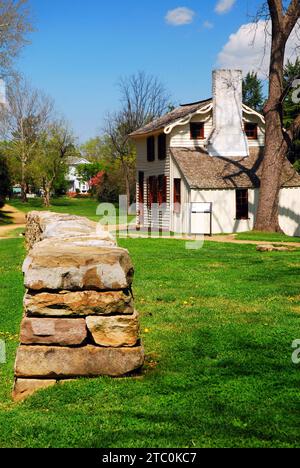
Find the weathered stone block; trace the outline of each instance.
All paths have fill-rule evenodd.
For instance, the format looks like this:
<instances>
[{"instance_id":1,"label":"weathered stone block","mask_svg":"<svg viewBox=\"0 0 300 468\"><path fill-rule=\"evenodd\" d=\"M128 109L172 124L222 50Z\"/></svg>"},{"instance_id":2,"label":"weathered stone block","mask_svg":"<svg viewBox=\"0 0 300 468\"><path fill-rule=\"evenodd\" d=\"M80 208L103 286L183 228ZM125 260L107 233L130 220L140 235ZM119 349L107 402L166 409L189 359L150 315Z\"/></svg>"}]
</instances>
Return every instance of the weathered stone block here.
<instances>
[{"instance_id":1,"label":"weathered stone block","mask_svg":"<svg viewBox=\"0 0 300 468\"><path fill-rule=\"evenodd\" d=\"M120 377L140 368L144 362L144 351L142 346L138 346L133 348L104 348L93 346L88 346L80 348L69 348L36 346L20 346L17 353L15 372L16 377L44 378L55 379L59 379L77 377L86 377L105 376Z\"/></svg>"},{"instance_id":2,"label":"weathered stone block","mask_svg":"<svg viewBox=\"0 0 300 468\"><path fill-rule=\"evenodd\" d=\"M25 277L25 288L36 291L49 290L76 290L80 289L87 290L93 289L100 290L119 290L131 287L134 272L132 263L127 250L116 247L108 247L102 246L101 242L94 240L92 244L85 239L77 238L72 239L56 240L45 240L36 244L29 254L23 265L23 270Z\"/></svg>"},{"instance_id":3,"label":"weathered stone block","mask_svg":"<svg viewBox=\"0 0 300 468\"><path fill-rule=\"evenodd\" d=\"M16 379L14 385L12 397L13 397L14 401L18 402L22 401L32 395L39 390L45 389L53 386L56 384L56 380L45 380L25 379Z\"/></svg>"},{"instance_id":4,"label":"weathered stone block","mask_svg":"<svg viewBox=\"0 0 300 468\"><path fill-rule=\"evenodd\" d=\"M116 244L113 238L109 233L105 231L101 225L86 218L72 215L47 212L42 212L34 211L27 214L26 240L28 249L33 249L34 244L48 238L68 238L86 236L96 236L100 239Z\"/></svg>"},{"instance_id":5,"label":"weathered stone block","mask_svg":"<svg viewBox=\"0 0 300 468\"><path fill-rule=\"evenodd\" d=\"M91 334L95 343L100 346L109 347L126 347L135 346L139 338L139 316L136 311L133 315L129 316L92 317L87 317L86 321L87 327Z\"/></svg>"},{"instance_id":6,"label":"weathered stone block","mask_svg":"<svg viewBox=\"0 0 300 468\"><path fill-rule=\"evenodd\" d=\"M33 344L46 345L50 345L69 346L80 345L87 339L87 331L86 324L84 319L71 319L27 318L22 319L20 339L21 344L29 345Z\"/></svg>"},{"instance_id":7,"label":"weathered stone block","mask_svg":"<svg viewBox=\"0 0 300 468\"><path fill-rule=\"evenodd\" d=\"M24 300L24 306L25 310L28 315L41 316L61 317L74 316L103 315L107 315L115 313L122 314L133 314L134 308L132 294L128 291L111 291L107 292L89 291L81 291L73 292L63 291L59 293L40 293L36 294L26 293Z\"/></svg>"}]
</instances>

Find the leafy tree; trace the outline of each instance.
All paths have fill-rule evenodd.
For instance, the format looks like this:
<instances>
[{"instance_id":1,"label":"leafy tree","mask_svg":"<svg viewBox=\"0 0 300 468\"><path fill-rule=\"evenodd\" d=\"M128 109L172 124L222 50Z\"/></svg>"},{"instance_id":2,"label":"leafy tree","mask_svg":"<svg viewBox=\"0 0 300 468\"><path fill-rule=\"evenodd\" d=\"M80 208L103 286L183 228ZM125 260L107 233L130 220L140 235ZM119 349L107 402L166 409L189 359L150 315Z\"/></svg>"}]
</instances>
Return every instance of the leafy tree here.
<instances>
[{"instance_id":1,"label":"leafy tree","mask_svg":"<svg viewBox=\"0 0 300 468\"><path fill-rule=\"evenodd\" d=\"M292 88L290 88L288 93L284 102L284 125L287 130L289 130L297 116L300 115L300 103L295 102L292 96L295 90ZM295 63L288 61L285 67L284 72L284 81L285 87L289 88L289 84L293 82L296 78L300 79L300 60L298 57ZM288 156L290 160L295 166L296 170L300 170L300 131L298 130L293 139L292 143L290 147Z\"/></svg>"},{"instance_id":2,"label":"leafy tree","mask_svg":"<svg viewBox=\"0 0 300 468\"><path fill-rule=\"evenodd\" d=\"M34 176L35 182L41 186L43 190L43 196L44 204L47 208L50 206L51 194L54 190L56 182L57 185L65 176L67 172L67 161L69 157L76 156L78 153L75 144L75 138L64 121L58 121L50 124L47 130L42 136L40 140L38 149L30 167L31 172Z\"/></svg>"},{"instance_id":3,"label":"leafy tree","mask_svg":"<svg viewBox=\"0 0 300 468\"><path fill-rule=\"evenodd\" d=\"M85 183L89 182L95 176L102 171L107 169L108 167L108 163L104 161L102 162L96 162L89 164L82 164L77 167L77 174L80 179Z\"/></svg>"},{"instance_id":4,"label":"leafy tree","mask_svg":"<svg viewBox=\"0 0 300 468\"><path fill-rule=\"evenodd\" d=\"M109 154L109 142L107 141L107 137L97 137L89 140L79 148L84 158L91 162L95 162L96 163L106 158Z\"/></svg>"},{"instance_id":5,"label":"leafy tree","mask_svg":"<svg viewBox=\"0 0 300 468\"><path fill-rule=\"evenodd\" d=\"M6 152L10 160L10 165L14 165L14 173L19 175L19 181L21 185L23 202L27 201L27 191L30 174L28 168L36 154L39 144L41 135L45 132L52 114L53 108L53 101L42 92L31 87L25 79L21 77L14 77L8 87L8 106L2 110L1 120L2 128L2 132L5 136L7 141Z\"/></svg>"},{"instance_id":6,"label":"leafy tree","mask_svg":"<svg viewBox=\"0 0 300 468\"><path fill-rule=\"evenodd\" d=\"M257 112L261 112L263 108L264 102L265 101L263 93L263 86L262 82L258 77L257 73L253 72L248 72L246 76L243 81L243 100L244 104L257 111Z\"/></svg>"}]
</instances>

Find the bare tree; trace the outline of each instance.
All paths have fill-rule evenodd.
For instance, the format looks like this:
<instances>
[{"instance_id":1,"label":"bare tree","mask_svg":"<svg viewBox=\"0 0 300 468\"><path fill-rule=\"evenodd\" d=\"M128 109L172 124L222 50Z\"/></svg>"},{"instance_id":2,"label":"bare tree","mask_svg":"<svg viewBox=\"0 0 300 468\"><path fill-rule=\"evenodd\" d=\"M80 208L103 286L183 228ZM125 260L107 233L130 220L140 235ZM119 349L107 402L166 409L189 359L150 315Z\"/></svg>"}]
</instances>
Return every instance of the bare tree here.
<instances>
[{"instance_id":1,"label":"bare tree","mask_svg":"<svg viewBox=\"0 0 300 468\"><path fill-rule=\"evenodd\" d=\"M120 79L118 85L120 92L120 96L121 108L119 112L107 114L104 132L109 136L113 151L113 156L120 159L122 166L125 180L128 203L130 203L130 165L132 165L134 157L134 147L130 140L129 135L139 128L164 114L168 109L170 97L162 83L155 77L144 72L139 72L129 77Z\"/></svg>"},{"instance_id":2,"label":"bare tree","mask_svg":"<svg viewBox=\"0 0 300 468\"><path fill-rule=\"evenodd\" d=\"M2 78L10 71L13 61L18 54L20 50L28 41L28 33L33 31L31 19L30 9L28 5L28 0L0 0L0 74Z\"/></svg>"},{"instance_id":3,"label":"bare tree","mask_svg":"<svg viewBox=\"0 0 300 468\"><path fill-rule=\"evenodd\" d=\"M27 168L37 149L40 137L47 127L53 110L53 101L41 91L35 89L23 78L15 77L10 83L7 89L7 95L8 105L0 118L3 132L7 142L7 153L9 157L15 158L20 167L20 180L22 192L22 200L26 203L27 183Z\"/></svg>"},{"instance_id":4,"label":"bare tree","mask_svg":"<svg viewBox=\"0 0 300 468\"><path fill-rule=\"evenodd\" d=\"M289 149L292 143L293 137L300 127L300 116L297 117L287 132L283 124L283 103L290 88L284 89L284 64L286 47L288 39L299 21L300 15L300 0L291 0L287 2L280 0L268 0L266 7L272 24L271 55L269 77L269 92L268 99L264 108L264 112L266 123L266 134L265 151L261 181L259 204L255 225L255 229L261 231L277 232L281 231L279 224L279 196L281 185L281 180L283 165Z\"/></svg>"}]
</instances>

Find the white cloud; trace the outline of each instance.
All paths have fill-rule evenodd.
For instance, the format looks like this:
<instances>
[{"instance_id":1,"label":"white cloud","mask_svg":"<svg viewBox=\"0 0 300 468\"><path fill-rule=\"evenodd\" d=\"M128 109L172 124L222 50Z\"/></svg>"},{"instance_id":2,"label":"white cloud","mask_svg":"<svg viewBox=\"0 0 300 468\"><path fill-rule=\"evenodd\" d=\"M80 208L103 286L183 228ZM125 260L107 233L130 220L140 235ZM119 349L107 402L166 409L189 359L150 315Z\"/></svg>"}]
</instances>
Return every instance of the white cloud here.
<instances>
[{"instance_id":1,"label":"white cloud","mask_svg":"<svg viewBox=\"0 0 300 468\"><path fill-rule=\"evenodd\" d=\"M261 78L267 78L269 71L271 43L271 23L266 21L261 20L257 24L253 23L246 24L241 26L238 31L230 36L228 41L218 56L218 65L223 68L237 68L242 69L244 73L251 71L256 71ZM296 44L300 44L296 29L300 26L300 22L291 35L286 48L286 62L289 58L292 62L297 56Z\"/></svg>"},{"instance_id":2,"label":"white cloud","mask_svg":"<svg viewBox=\"0 0 300 468\"><path fill-rule=\"evenodd\" d=\"M219 14L224 14L230 11L234 5L236 1L237 0L219 0L217 4L216 3L215 11Z\"/></svg>"},{"instance_id":3,"label":"white cloud","mask_svg":"<svg viewBox=\"0 0 300 468\"><path fill-rule=\"evenodd\" d=\"M204 21L203 26L205 29L212 29L214 28L214 24L212 22L208 21Z\"/></svg>"},{"instance_id":4,"label":"white cloud","mask_svg":"<svg viewBox=\"0 0 300 468\"><path fill-rule=\"evenodd\" d=\"M195 15L194 11L188 8L184 7L179 7L175 9L168 11L168 12L165 18L167 23L170 25L175 26L180 26L190 24L192 23Z\"/></svg>"}]
</instances>

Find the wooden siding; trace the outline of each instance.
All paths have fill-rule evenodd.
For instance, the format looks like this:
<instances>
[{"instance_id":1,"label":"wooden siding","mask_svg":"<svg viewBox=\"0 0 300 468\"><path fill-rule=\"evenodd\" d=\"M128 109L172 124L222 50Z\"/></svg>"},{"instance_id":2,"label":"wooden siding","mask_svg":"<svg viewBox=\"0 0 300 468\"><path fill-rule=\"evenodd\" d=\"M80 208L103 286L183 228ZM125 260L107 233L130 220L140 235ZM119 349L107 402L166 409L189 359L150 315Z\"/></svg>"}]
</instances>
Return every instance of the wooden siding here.
<instances>
[{"instance_id":1,"label":"wooden siding","mask_svg":"<svg viewBox=\"0 0 300 468\"><path fill-rule=\"evenodd\" d=\"M258 125L258 138L257 140L253 140L249 139L248 140L249 147L263 147L265 144L265 130L261 120L256 116L247 114L244 113L244 119L246 122L259 124Z\"/></svg>"},{"instance_id":2,"label":"wooden siding","mask_svg":"<svg viewBox=\"0 0 300 468\"><path fill-rule=\"evenodd\" d=\"M169 137L167 137L167 156L165 160L158 160L158 139L156 135L155 140L155 162L147 162L147 138L140 139L136 141L137 155L137 205L139 201L139 193L138 172L144 172L144 227L149 228L151 225L151 209L148 208L147 201L148 201L147 184L149 177L154 176L159 177L157 176L163 175L167 177L167 204L170 205L170 158L168 150L170 143ZM169 208L162 218L161 227L164 229L169 229L170 223L170 211Z\"/></svg>"},{"instance_id":3,"label":"wooden siding","mask_svg":"<svg viewBox=\"0 0 300 468\"><path fill-rule=\"evenodd\" d=\"M212 114L208 122L204 122L204 133L205 139L201 140L195 140L191 139L190 132L190 122L186 125L182 126L178 126L173 129L170 136L170 147L184 147L192 149L199 147L203 147L207 143L207 139L210 135L213 129L213 125ZM192 118L191 122L196 123L201 123L205 121L202 116L198 115Z\"/></svg>"},{"instance_id":4,"label":"wooden siding","mask_svg":"<svg viewBox=\"0 0 300 468\"><path fill-rule=\"evenodd\" d=\"M191 149L194 149L198 147L204 147L207 143L207 139L210 136L213 129L213 124L212 111L211 116L209 120L205 122L204 131L205 139L196 141L191 139L190 134L190 124L182 126L178 126L173 129L170 136L170 147L183 147ZM257 147L264 146L265 140L265 134L262 122L257 116L244 113L244 118L246 122L257 123L258 125L258 140L248 140L249 147ZM204 120L202 116L196 115L190 122L203 122Z\"/></svg>"}]
</instances>

